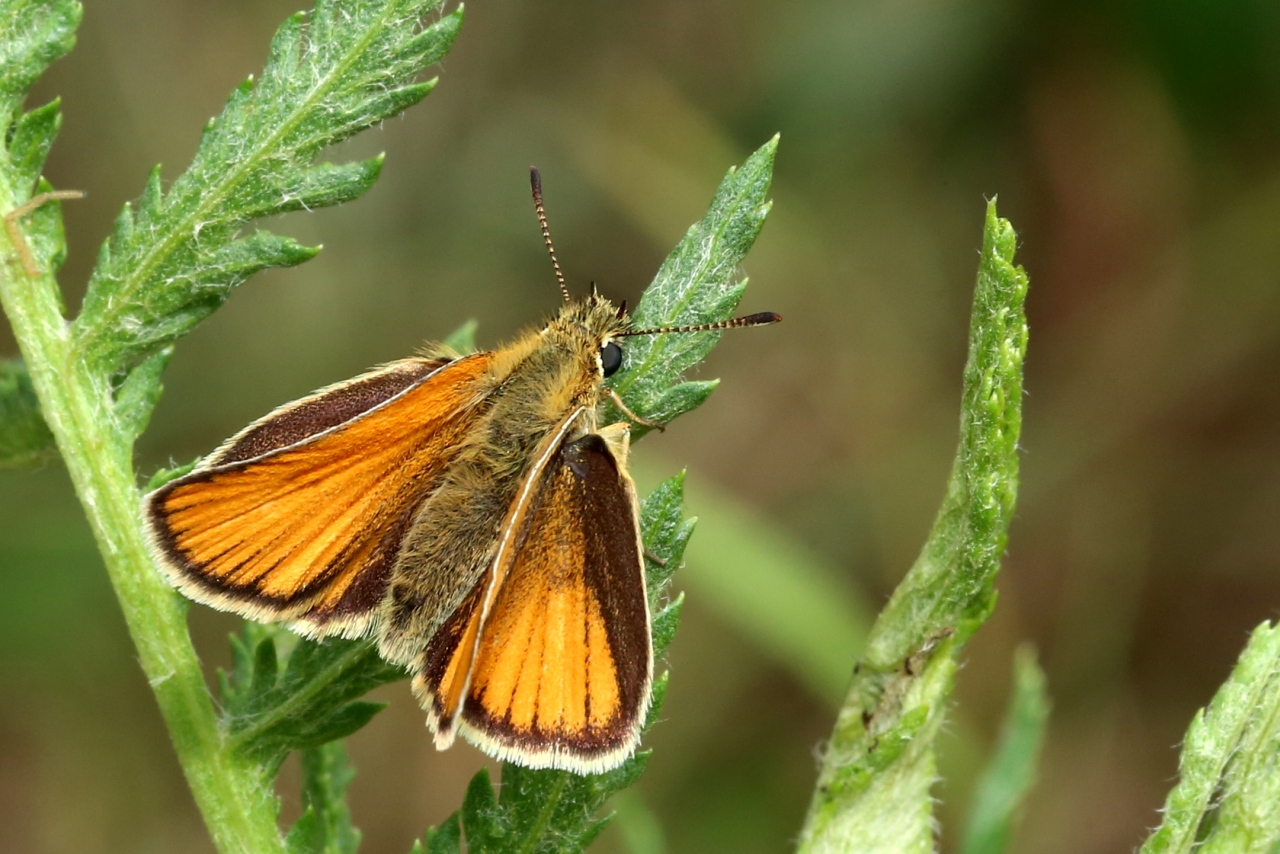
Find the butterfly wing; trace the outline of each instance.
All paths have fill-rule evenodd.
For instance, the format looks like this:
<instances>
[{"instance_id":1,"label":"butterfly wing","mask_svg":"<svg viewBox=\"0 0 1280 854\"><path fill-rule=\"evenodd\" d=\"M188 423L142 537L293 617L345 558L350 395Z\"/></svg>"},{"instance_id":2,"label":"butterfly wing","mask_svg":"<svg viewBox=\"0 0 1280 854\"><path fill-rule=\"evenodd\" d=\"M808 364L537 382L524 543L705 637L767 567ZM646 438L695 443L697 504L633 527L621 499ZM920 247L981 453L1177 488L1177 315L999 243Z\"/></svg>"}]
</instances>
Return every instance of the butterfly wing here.
<instances>
[{"instance_id":1,"label":"butterfly wing","mask_svg":"<svg viewBox=\"0 0 1280 854\"><path fill-rule=\"evenodd\" d=\"M437 359L406 359L318 392L269 414L231 439L188 474L169 483L145 497L145 513L155 551L172 583L192 599L262 621L291 621L307 635L363 635L384 592L402 538L417 506L429 495L482 409L490 354L480 353L450 362Z\"/></svg>"},{"instance_id":2,"label":"butterfly wing","mask_svg":"<svg viewBox=\"0 0 1280 854\"><path fill-rule=\"evenodd\" d=\"M652 678L652 652L635 489L619 456L599 433L561 442L528 491L528 499L509 521L510 550L496 558L494 577L478 586L434 639L415 687L437 720L437 738L450 731L449 698L460 690L466 694L457 713L459 732L490 754L531 767L558 767L586 773L615 767L634 751L648 705ZM467 656L468 642L474 642L474 654Z\"/></svg>"}]
</instances>

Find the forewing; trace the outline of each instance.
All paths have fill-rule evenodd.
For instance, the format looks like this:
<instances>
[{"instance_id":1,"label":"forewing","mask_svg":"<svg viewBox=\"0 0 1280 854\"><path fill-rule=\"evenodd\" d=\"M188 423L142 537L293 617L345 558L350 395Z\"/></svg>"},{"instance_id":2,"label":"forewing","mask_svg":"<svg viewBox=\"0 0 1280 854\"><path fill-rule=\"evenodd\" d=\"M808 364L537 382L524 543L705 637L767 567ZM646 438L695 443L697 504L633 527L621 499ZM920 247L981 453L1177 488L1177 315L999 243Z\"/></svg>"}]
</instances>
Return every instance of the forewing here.
<instances>
[{"instance_id":1,"label":"forewing","mask_svg":"<svg viewBox=\"0 0 1280 854\"><path fill-rule=\"evenodd\" d=\"M451 362L417 359L398 362L279 409L232 438L192 472L147 495L145 507L154 546L172 582L193 599L258 620L288 620L312 635L361 635L384 592L402 535L416 508L435 485L482 408L489 354L481 353Z\"/></svg>"},{"instance_id":2,"label":"forewing","mask_svg":"<svg viewBox=\"0 0 1280 854\"><path fill-rule=\"evenodd\" d=\"M596 433L564 444L541 478L513 550L513 557L479 630L479 641L461 714L460 731L470 740L497 757L533 767L559 767L586 773L614 767L634 751L648 705L652 674L652 650L634 486L605 440Z\"/></svg>"}]
</instances>

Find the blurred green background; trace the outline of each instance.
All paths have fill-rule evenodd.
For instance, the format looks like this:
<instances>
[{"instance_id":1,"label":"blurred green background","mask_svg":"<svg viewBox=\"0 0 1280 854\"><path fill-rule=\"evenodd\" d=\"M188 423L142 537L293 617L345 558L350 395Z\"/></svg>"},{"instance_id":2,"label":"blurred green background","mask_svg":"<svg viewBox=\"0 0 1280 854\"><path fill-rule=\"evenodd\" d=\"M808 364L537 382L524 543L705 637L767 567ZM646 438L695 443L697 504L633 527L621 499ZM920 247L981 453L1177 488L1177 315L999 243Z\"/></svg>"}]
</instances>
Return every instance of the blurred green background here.
<instances>
[{"instance_id":1,"label":"blurred green background","mask_svg":"<svg viewBox=\"0 0 1280 854\"><path fill-rule=\"evenodd\" d=\"M670 658L672 684L648 774L618 804L621 820L600 840L599 851L760 852L787 850L799 828L817 761L865 624L916 555L941 496L955 442L960 376L985 198L995 194L1018 230L1032 283L1022 488L995 616L970 646L942 751L941 847L951 851L1007 696L1012 647L1026 637L1039 645L1055 704L1043 768L1013 850L1032 852L1128 852L1142 839L1176 774L1176 747L1194 710L1207 701L1254 627L1280 604L1280 6L1269 0L1127 0L1083 3L988 0L598 3L474 2L435 95L340 154L389 153L382 181L360 202L286 220L284 229L327 250L301 269L259 275L181 346L166 376L168 391L138 452L141 472L196 457L268 409L480 319L480 343L491 346L555 309L558 300L528 199L527 165L542 167L553 234L572 284L634 301L686 227L701 215L723 171L780 130L773 213L745 268L752 278L743 309L781 311L784 325L728 335L701 373L725 381L707 405L637 449L642 484L688 466L691 511L704 519L676 585L690 595ZM211 852L138 666L88 531L60 466L0 476L0 835L11 852ZM232 86L261 67L272 30L299 0L118 0L88 5L77 49L40 83L33 104L61 95L66 123L46 171L56 185L90 193L65 207L71 254L62 278L73 306L112 218L157 161L173 179ZM403 682L379 692L392 706L350 742L357 769L351 804L371 854L398 852L457 805L482 756L465 745L437 755ZM210 667L227 660L225 635L236 621L196 606L191 627ZM291 767L281 788L286 816L299 810ZM5 326L0 355L16 350Z\"/></svg>"}]
</instances>

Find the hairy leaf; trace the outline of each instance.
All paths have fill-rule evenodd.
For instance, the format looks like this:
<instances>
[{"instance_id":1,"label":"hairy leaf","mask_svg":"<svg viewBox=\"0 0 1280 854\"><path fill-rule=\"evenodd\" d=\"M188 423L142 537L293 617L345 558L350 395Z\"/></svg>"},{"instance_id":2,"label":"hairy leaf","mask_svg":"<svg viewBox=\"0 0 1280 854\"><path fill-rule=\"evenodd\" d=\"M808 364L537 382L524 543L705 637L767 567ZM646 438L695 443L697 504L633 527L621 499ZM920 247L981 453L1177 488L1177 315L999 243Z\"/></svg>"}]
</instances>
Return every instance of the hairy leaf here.
<instances>
[{"instance_id":1,"label":"hairy leaf","mask_svg":"<svg viewBox=\"0 0 1280 854\"><path fill-rule=\"evenodd\" d=\"M71 0L0 0L0 32L5 35L0 41L0 126L9 127L33 84L50 64L70 51L75 43L75 34L82 12L80 4Z\"/></svg>"},{"instance_id":2,"label":"hairy leaf","mask_svg":"<svg viewBox=\"0 0 1280 854\"><path fill-rule=\"evenodd\" d=\"M1028 282L1025 272L1013 263L1017 237L1008 222L997 218L994 200L988 206L970 330L970 348L963 381L959 445L942 507L920 555L875 622L829 743L801 840L800 851L928 852L934 850L931 787L936 775L933 741L944 717L956 667L956 653L994 608L994 581L1005 546L1016 494L1023 366L1027 337L1024 303Z\"/></svg>"},{"instance_id":3,"label":"hairy leaf","mask_svg":"<svg viewBox=\"0 0 1280 854\"><path fill-rule=\"evenodd\" d=\"M460 815L456 812L437 828L430 829L426 835L426 848L421 842L417 842L411 850L410 854L459 854L462 850L462 832Z\"/></svg>"},{"instance_id":4,"label":"hairy leaf","mask_svg":"<svg viewBox=\"0 0 1280 854\"><path fill-rule=\"evenodd\" d=\"M1163 822L1141 848L1142 854L1187 854L1191 852L1232 852L1266 854L1280 850L1280 626L1264 623L1255 629L1233 672L1207 707L1196 712L1184 740L1179 763L1179 782L1166 799Z\"/></svg>"},{"instance_id":5,"label":"hairy leaf","mask_svg":"<svg viewBox=\"0 0 1280 854\"><path fill-rule=\"evenodd\" d=\"M122 431L131 439L141 435L147 427L153 410L163 392L161 377L173 354L173 346L166 346L150 356L128 373L115 395L115 413Z\"/></svg>"},{"instance_id":6,"label":"hairy leaf","mask_svg":"<svg viewBox=\"0 0 1280 854\"><path fill-rule=\"evenodd\" d=\"M43 165L62 121L57 101L24 113L21 108L31 86L51 63L67 53L75 44L75 32L83 10L74 0L0 0L0 217L16 211L38 193L52 189L40 177ZM50 203L15 218L18 234L11 235L9 228L0 229L0 256L10 259L9 270L0 270L0 276L57 269L65 257L65 244L58 204ZM58 310L63 308L53 288L39 292Z\"/></svg>"},{"instance_id":7,"label":"hairy leaf","mask_svg":"<svg viewBox=\"0 0 1280 854\"><path fill-rule=\"evenodd\" d=\"M241 635L232 636L233 668L220 674L223 715L230 748L270 763L281 763L290 750L321 746L357 731L384 706L357 700L372 688L404 677L404 670L381 660L374 643L331 638L319 643L296 638L289 633L247 622ZM280 647L289 644L293 646L280 663Z\"/></svg>"},{"instance_id":8,"label":"hairy leaf","mask_svg":"<svg viewBox=\"0 0 1280 854\"><path fill-rule=\"evenodd\" d=\"M290 854L356 854L362 834L352 825L349 810L345 802L345 792L355 773L348 762L343 745L339 741L321 746L308 748L301 752L303 813L290 830L286 842Z\"/></svg>"},{"instance_id":9,"label":"hairy leaf","mask_svg":"<svg viewBox=\"0 0 1280 854\"><path fill-rule=\"evenodd\" d=\"M761 230L771 205L767 198L778 141L776 136L751 155L742 166L730 170L718 188L706 216L692 227L663 264L631 315L634 328L642 329L702 324L730 318L744 293L746 279L738 280L738 267ZM664 424L702 404L714 389L716 381L679 382L683 374L705 358L720 337L719 331L636 336L626 339L623 368L610 383L633 411L646 418ZM633 435L640 436L647 429L638 424Z\"/></svg>"},{"instance_id":10,"label":"hairy leaf","mask_svg":"<svg viewBox=\"0 0 1280 854\"><path fill-rule=\"evenodd\" d=\"M13 123L8 143L10 180L16 196L25 200L31 196L37 184L44 164L61 124L60 102L57 100L19 116Z\"/></svg>"},{"instance_id":11,"label":"hairy leaf","mask_svg":"<svg viewBox=\"0 0 1280 854\"><path fill-rule=\"evenodd\" d=\"M117 219L113 234L102 247L74 333L80 355L105 374L127 369L180 336L218 307L235 287L261 268L299 264L318 251L268 232L241 233L246 224L269 215L336 204L359 196L376 180L383 159L337 165L314 161L321 151L402 111L428 94L435 81L419 82L418 76L447 53L462 21L460 10L428 25L424 18L438 10L441 0L320 0L309 16L293 15L276 32L262 77L247 80L233 91L221 114L207 124L192 165L165 192L157 169L152 174L136 207L126 206Z\"/></svg>"},{"instance_id":12,"label":"hairy leaf","mask_svg":"<svg viewBox=\"0 0 1280 854\"><path fill-rule=\"evenodd\" d=\"M0 361L0 469L30 466L55 458L57 454L54 438L43 418L39 404L24 365L16 360Z\"/></svg>"}]
</instances>

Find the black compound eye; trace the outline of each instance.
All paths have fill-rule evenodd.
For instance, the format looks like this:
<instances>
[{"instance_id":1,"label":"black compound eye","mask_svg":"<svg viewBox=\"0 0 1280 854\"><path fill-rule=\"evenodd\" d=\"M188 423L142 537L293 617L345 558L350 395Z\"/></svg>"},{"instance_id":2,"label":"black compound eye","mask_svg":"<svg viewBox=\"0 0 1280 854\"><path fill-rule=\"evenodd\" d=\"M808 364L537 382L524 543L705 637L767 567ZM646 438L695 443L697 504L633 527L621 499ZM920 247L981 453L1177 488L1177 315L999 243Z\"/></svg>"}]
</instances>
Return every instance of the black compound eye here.
<instances>
[{"instance_id":1,"label":"black compound eye","mask_svg":"<svg viewBox=\"0 0 1280 854\"><path fill-rule=\"evenodd\" d=\"M600 355L601 366L604 377L610 377L620 368L622 361L622 351L618 344L610 341L601 348Z\"/></svg>"}]
</instances>

